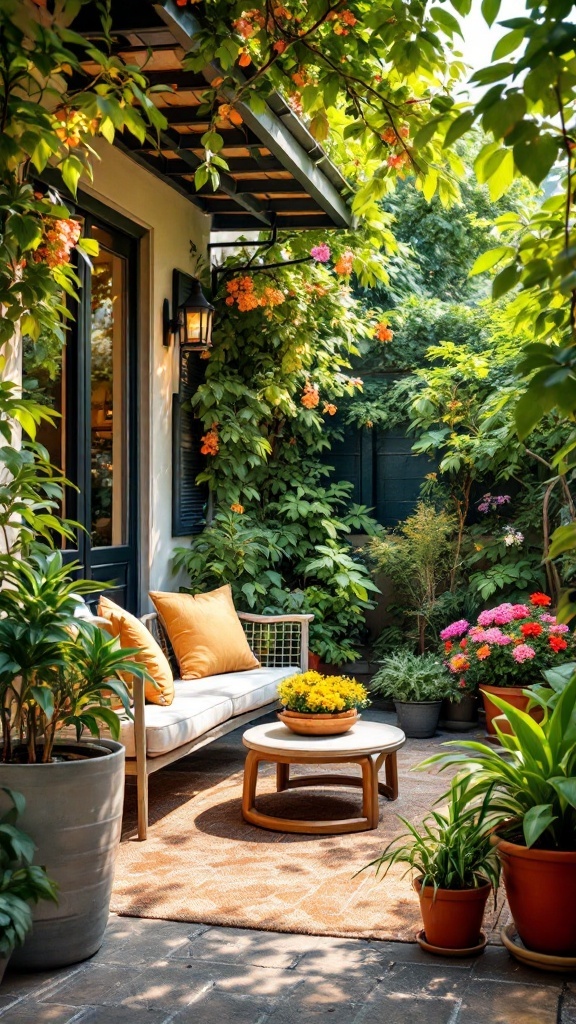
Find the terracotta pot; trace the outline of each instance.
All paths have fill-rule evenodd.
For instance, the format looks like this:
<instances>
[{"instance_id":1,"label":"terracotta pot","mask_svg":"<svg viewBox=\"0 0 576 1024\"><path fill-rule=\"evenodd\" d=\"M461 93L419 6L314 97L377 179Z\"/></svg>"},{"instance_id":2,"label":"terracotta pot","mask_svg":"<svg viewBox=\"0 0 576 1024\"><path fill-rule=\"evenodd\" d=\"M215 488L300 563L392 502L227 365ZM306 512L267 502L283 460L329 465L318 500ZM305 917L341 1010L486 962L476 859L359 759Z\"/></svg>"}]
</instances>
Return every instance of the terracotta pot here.
<instances>
[{"instance_id":1,"label":"terracotta pot","mask_svg":"<svg viewBox=\"0 0 576 1024\"><path fill-rule=\"evenodd\" d=\"M470 949L478 945L486 903L491 890L491 884L487 882L475 888L459 890L437 889L434 896L434 886L421 887L421 878L415 878L413 885L419 896L420 906L426 941L431 945L447 949Z\"/></svg>"},{"instance_id":2,"label":"terracotta pot","mask_svg":"<svg viewBox=\"0 0 576 1024\"><path fill-rule=\"evenodd\" d=\"M321 662L320 656L308 650L308 665L309 669L315 671L319 671L319 669Z\"/></svg>"},{"instance_id":3,"label":"terracotta pot","mask_svg":"<svg viewBox=\"0 0 576 1024\"><path fill-rule=\"evenodd\" d=\"M495 695L519 710L526 711L530 699L523 694L523 687L510 687L482 685L480 691L482 695L486 717L486 730L489 735L496 735L493 719L503 714L490 699L490 694ZM537 722L541 721L543 716L543 709L535 706L529 713ZM506 727L502 731L508 734L512 731L509 723L505 722Z\"/></svg>"},{"instance_id":4,"label":"terracotta pot","mask_svg":"<svg viewBox=\"0 0 576 1024\"><path fill-rule=\"evenodd\" d=\"M497 852L502 864L505 888L511 912L519 935L524 945L531 951L556 956L576 956L576 851L539 850L501 840L497 843Z\"/></svg>"},{"instance_id":5,"label":"terracotta pot","mask_svg":"<svg viewBox=\"0 0 576 1024\"><path fill-rule=\"evenodd\" d=\"M301 713L285 709L278 713L278 718L293 732L303 735L336 735L348 731L357 721L359 717L357 710L353 709L339 713L325 714Z\"/></svg>"}]
</instances>

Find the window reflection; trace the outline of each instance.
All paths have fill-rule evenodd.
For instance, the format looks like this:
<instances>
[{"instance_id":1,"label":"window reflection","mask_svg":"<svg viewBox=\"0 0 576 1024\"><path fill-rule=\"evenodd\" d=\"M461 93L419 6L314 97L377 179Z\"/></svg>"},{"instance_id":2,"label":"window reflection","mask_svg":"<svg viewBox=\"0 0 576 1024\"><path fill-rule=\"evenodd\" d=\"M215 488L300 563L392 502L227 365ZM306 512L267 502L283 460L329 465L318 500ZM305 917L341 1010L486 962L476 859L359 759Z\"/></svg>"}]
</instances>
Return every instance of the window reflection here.
<instances>
[{"instance_id":1,"label":"window reflection","mask_svg":"<svg viewBox=\"0 0 576 1024\"><path fill-rule=\"evenodd\" d=\"M95 232L100 244L100 254L93 259L91 314L91 492L90 527L92 546L97 547L125 544L127 535L125 481L126 452L125 409L125 348L126 326L125 291L125 260L106 248L107 234L100 228Z\"/></svg>"}]
</instances>

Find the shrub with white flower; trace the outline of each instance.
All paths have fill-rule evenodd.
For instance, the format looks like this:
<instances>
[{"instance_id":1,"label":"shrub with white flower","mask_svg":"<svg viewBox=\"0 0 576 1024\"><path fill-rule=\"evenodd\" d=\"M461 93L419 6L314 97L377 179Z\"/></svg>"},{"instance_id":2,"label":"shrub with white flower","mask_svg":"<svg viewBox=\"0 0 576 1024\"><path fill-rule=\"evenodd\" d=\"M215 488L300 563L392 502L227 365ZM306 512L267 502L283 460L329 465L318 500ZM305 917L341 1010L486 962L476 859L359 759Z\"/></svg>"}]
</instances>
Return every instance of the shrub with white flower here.
<instances>
[{"instance_id":1,"label":"shrub with white flower","mask_svg":"<svg viewBox=\"0 0 576 1024\"><path fill-rule=\"evenodd\" d=\"M473 626L465 618L454 622L441 631L440 637L443 642L447 667L470 692L483 683L494 686L526 686L541 681L542 672L554 666L574 659L576 651L574 636L567 625L557 622L556 616L547 611L552 599L545 594L537 592L530 595L529 604L504 603L493 608L482 611Z\"/></svg>"},{"instance_id":2,"label":"shrub with white flower","mask_svg":"<svg viewBox=\"0 0 576 1024\"><path fill-rule=\"evenodd\" d=\"M515 529L511 526L505 526L503 529L503 540L506 546L509 547L515 546L520 547L524 541L524 536L520 531Z\"/></svg>"}]
</instances>

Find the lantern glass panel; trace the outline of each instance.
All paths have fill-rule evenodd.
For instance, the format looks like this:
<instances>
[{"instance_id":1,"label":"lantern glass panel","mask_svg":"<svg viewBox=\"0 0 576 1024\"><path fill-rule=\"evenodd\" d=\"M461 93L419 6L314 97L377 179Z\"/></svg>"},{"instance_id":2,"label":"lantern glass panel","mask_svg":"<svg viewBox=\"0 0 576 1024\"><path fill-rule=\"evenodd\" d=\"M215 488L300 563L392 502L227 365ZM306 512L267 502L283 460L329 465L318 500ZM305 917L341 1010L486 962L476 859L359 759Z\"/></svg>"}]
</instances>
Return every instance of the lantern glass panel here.
<instances>
[{"instance_id":1,"label":"lantern glass panel","mask_svg":"<svg viewBox=\"0 0 576 1024\"><path fill-rule=\"evenodd\" d=\"M205 340L202 336L203 316L201 311L197 310L186 310L186 334L188 343L198 343Z\"/></svg>"}]
</instances>

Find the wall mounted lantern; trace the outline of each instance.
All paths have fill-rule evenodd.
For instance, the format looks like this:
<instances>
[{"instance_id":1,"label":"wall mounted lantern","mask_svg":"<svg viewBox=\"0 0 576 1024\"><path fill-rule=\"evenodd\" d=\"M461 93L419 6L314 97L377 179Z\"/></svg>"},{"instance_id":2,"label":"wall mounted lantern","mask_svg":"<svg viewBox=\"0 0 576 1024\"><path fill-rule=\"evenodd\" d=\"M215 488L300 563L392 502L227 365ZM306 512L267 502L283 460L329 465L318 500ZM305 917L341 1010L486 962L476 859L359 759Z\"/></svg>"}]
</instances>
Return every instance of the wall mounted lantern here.
<instances>
[{"instance_id":1,"label":"wall mounted lantern","mask_svg":"<svg viewBox=\"0 0 576 1024\"><path fill-rule=\"evenodd\" d=\"M178 270L173 270L172 317L170 313L170 300L164 300L163 309L163 338L165 346L169 347L173 335L177 337L181 348L187 351L200 351L210 347L214 309L205 297L199 280Z\"/></svg>"}]
</instances>

